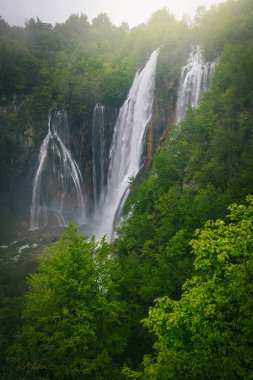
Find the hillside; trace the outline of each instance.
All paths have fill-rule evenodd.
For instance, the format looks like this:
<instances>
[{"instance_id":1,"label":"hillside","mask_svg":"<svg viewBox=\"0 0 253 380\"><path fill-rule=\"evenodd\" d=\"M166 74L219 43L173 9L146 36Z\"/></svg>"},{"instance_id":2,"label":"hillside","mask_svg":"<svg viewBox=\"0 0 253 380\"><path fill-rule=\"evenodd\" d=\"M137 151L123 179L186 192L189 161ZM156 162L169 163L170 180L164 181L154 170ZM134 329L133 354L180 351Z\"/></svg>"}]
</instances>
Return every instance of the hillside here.
<instances>
[{"instance_id":1,"label":"hillside","mask_svg":"<svg viewBox=\"0 0 253 380\"><path fill-rule=\"evenodd\" d=\"M252 240L253 138L252 131L253 109L253 4L251 0L231 0L207 11L203 8L198 9L194 22L176 20L167 9L159 10L151 16L149 22L132 29L125 24L115 28L105 13L100 15L90 23L85 15L72 15L64 24L50 25L37 20L29 20L24 28L10 27L4 20L0 19L0 123L1 243L28 235L31 226L30 209L35 196L34 183L40 167L38 163L47 134L52 136L52 151L48 150L49 163L54 160L54 151L70 163L70 176L81 184L66 188L70 196L66 203L71 211L82 207L74 191L79 185L82 192L85 221L83 229L89 240L71 223L59 240L55 231L50 239L58 241L44 249L37 268L37 255L31 260L11 261L7 254L1 258L1 375L3 379L160 379L251 379L253 375L252 330ZM145 99L143 109L150 107L145 119L138 175L129 178L130 196L127 189L115 211L113 222L117 228L110 243L91 236L104 216L101 203L117 167L111 163L116 144L115 130L127 113L125 128L131 123L131 110L142 106L138 98ZM180 94L193 94L191 78L183 82L194 73L201 71L201 94L195 96L196 102L180 107ZM53 232L56 218L47 218L48 226L41 225L42 217L38 216L36 224L38 238L46 228ZM50 179L39 194L45 194L45 205L52 193L57 196L58 190ZM143 87L142 76L154 81L153 87ZM153 51L157 51L157 65L149 68ZM68 131L57 129L66 116ZM130 94L135 84L139 88L132 103ZM122 137L121 156L124 151Z\"/></svg>"}]
</instances>

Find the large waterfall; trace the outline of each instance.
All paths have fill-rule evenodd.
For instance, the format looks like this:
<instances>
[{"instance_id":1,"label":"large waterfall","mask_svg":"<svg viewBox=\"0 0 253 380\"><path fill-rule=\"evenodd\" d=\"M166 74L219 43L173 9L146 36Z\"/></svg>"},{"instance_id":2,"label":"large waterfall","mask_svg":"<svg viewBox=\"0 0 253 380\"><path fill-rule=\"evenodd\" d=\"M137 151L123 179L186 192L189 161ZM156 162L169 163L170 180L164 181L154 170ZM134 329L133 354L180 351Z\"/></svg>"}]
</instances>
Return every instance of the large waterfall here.
<instances>
[{"instance_id":1,"label":"large waterfall","mask_svg":"<svg viewBox=\"0 0 253 380\"><path fill-rule=\"evenodd\" d=\"M48 127L48 132L41 146L39 156L39 162L33 184L32 203L31 207L30 228L32 230L49 226L50 227L65 225L68 221L72 221L78 224L84 223L84 200L82 187L82 179L80 171L76 162L72 157L68 147L69 142L67 113L64 111L56 111L49 114Z\"/></svg>"},{"instance_id":2,"label":"large waterfall","mask_svg":"<svg viewBox=\"0 0 253 380\"><path fill-rule=\"evenodd\" d=\"M147 127L152 115L157 57L158 59L159 49L152 53L144 69L136 74L135 78L126 100L121 108L116 122L110 154L110 161L107 180L107 186L103 201L99 205L96 211L96 217L97 217L95 234L99 238L105 234L108 241L112 240L113 235L113 228L117 223L119 219L129 191L129 178L133 178L137 175L144 163L142 157L145 144L145 135Z\"/></svg>"},{"instance_id":3,"label":"large waterfall","mask_svg":"<svg viewBox=\"0 0 253 380\"><path fill-rule=\"evenodd\" d=\"M147 127L152 115L157 58L159 53L159 49L153 52L143 70L136 73L132 86L129 91L127 98L119 112L114 129L110 152L109 148L105 120L105 107L99 103L95 105L93 114L92 135L92 161L94 210L93 216L86 227L100 239L105 234L108 241L112 241L114 228L118 223L129 192L129 179L136 177L145 161L143 157ZM69 148L68 125L66 111L56 111L49 114L48 133L41 146L39 156L39 162L33 184L30 229L35 229L47 226L54 226L65 225L69 220L77 224L85 224L85 209L82 178L78 165L72 157ZM176 122L179 123L184 117L189 107L196 108L203 93L208 90L216 62L205 62L200 47L196 46L191 53L186 65L182 68L176 110Z\"/></svg>"},{"instance_id":4,"label":"large waterfall","mask_svg":"<svg viewBox=\"0 0 253 380\"><path fill-rule=\"evenodd\" d=\"M186 65L182 68L179 88L178 95L176 113L176 123L181 122L185 115L189 107L194 108L198 105L202 95L209 89L210 84L213 74L216 62L205 62L200 46L195 46L190 54L189 58Z\"/></svg>"},{"instance_id":5,"label":"large waterfall","mask_svg":"<svg viewBox=\"0 0 253 380\"><path fill-rule=\"evenodd\" d=\"M107 175L106 164L106 145L105 122L105 118L104 114L105 110L104 106L99 103L97 103L94 108L93 116L92 135L92 153L93 175L93 183L94 203L96 208L101 198L105 192Z\"/></svg>"}]
</instances>

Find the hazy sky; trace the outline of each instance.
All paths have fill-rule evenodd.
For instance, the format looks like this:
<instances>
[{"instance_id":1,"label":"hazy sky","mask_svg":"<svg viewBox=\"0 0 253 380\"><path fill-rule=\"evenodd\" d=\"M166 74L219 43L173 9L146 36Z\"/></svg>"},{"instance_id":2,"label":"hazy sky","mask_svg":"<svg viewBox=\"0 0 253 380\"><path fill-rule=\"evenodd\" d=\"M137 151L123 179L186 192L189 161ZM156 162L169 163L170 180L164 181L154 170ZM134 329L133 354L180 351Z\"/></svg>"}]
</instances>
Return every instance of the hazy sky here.
<instances>
[{"instance_id":1,"label":"hazy sky","mask_svg":"<svg viewBox=\"0 0 253 380\"><path fill-rule=\"evenodd\" d=\"M0 15L11 25L17 25L22 26L26 20L37 16L44 22L48 22L54 24L57 22L64 22L73 13L86 13L91 20L102 12L106 12L114 24L119 25L122 21L126 21L131 27L147 21L150 15L156 10L162 7L167 7L179 18L184 14L193 15L196 8L200 5L208 7L212 4L219 3L225 0L0 0Z\"/></svg>"}]
</instances>

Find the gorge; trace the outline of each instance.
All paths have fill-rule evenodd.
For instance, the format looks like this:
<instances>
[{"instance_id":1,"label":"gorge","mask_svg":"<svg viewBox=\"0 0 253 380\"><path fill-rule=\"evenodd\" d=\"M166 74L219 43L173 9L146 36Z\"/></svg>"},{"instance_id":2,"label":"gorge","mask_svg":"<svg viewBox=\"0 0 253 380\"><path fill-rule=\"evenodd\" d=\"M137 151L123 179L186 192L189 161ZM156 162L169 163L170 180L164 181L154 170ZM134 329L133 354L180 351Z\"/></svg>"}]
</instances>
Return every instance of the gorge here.
<instances>
[{"instance_id":1,"label":"gorge","mask_svg":"<svg viewBox=\"0 0 253 380\"><path fill-rule=\"evenodd\" d=\"M94 204L93 209L90 213L90 222L86 220L88 230L98 238L105 235L110 242L113 237L113 229L118 225L129 191L129 180L135 178L141 168L145 164L144 151L146 144L147 129L152 117L154 97L156 65L159 54L159 49L153 52L142 71L136 73L135 78L127 97L120 111L115 124L110 149L106 148L105 113L105 107L97 102L94 108L92 126L92 164L93 196ZM77 164L66 147L69 143L67 115L65 111L57 111L49 114L48 133L40 147L39 164L34 178L31 210L30 229L65 225L70 221L80 225L85 224L85 198L82 175ZM205 62L199 46L194 46L188 59L187 65L182 67L176 105L176 122L179 123L183 118L188 108L197 106L202 96L209 88L214 69L215 63Z\"/></svg>"},{"instance_id":2,"label":"gorge","mask_svg":"<svg viewBox=\"0 0 253 380\"><path fill-rule=\"evenodd\" d=\"M253 115L253 4L251 0L229 0L209 9L199 8L194 19L177 20L165 7L154 13L146 23L130 29L127 24L115 26L103 12L90 22L86 14L72 15L63 23L52 25L37 19L28 20L24 27L10 27L0 16L0 338L0 379L104 380L251 379L253 375L252 259L253 245L253 131L252 125Z\"/></svg>"}]
</instances>

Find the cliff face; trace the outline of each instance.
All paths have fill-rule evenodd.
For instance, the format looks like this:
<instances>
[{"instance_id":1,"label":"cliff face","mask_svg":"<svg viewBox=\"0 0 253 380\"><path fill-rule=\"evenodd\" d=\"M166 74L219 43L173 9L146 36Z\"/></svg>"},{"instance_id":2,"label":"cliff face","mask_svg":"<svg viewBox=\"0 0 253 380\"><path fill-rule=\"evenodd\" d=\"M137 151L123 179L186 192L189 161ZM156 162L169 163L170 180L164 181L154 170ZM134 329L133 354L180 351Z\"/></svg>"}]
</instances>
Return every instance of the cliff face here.
<instances>
[{"instance_id":1,"label":"cliff face","mask_svg":"<svg viewBox=\"0 0 253 380\"><path fill-rule=\"evenodd\" d=\"M33 109L32 104L28 96L24 97L20 96L8 101L2 99L0 110L0 126L1 130L0 145L1 149L0 154L1 159L0 178L0 192L1 196L0 205L1 214L0 227L0 233L3 238L15 235L19 232L24 233L29 227L29 223L32 194L33 180L38 164L38 157L41 144L47 133L48 127L48 115L44 112L38 112ZM153 154L166 137L168 131L175 119L175 108L181 67L184 63L189 49L178 49L175 45L161 50L159 57L156 77L155 98L153 108L153 114L146 137L147 144L144 154L147 162L146 169L151 166ZM67 110L69 123L70 150L73 157L79 166L84 182L84 189L87 215L92 211L94 197L93 186L92 157L92 129L93 109L90 108L84 116L77 115L71 110ZM109 162L108 157L118 110L110 105L105 105L105 143L106 159L105 165L108 169Z\"/></svg>"},{"instance_id":2,"label":"cliff face","mask_svg":"<svg viewBox=\"0 0 253 380\"><path fill-rule=\"evenodd\" d=\"M29 211L29 204L31 197L31 188L33 173L33 167L36 160L36 140L40 140L39 134L40 128L35 130L36 124L32 122L32 118L28 111L29 98L25 97L15 97L7 103L3 100L0 109L0 127L1 131L0 140L0 159L1 163L0 170L0 193L1 197L0 206L0 212L1 216L0 223L0 232L1 236L11 236L13 230L22 229L27 228L27 222Z\"/></svg>"},{"instance_id":3,"label":"cliff face","mask_svg":"<svg viewBox=\"0 0 253 380\"><path fill-rule=\"evenodd\" d=\"M93 164L92 159L93 155L92 148L92 135L93 115L91 111L90 115L89 120L85 120L81 126L79 131L80 141L77 141L76 136L74 139L76 143L73 149L80 165L84 181L84 190L86 201L86 211L88 215L92 211L94 199L93 182ZM105 167L108 171L109 161L109 153L115 124L117 116L117 109L113 107L109 106L104 106L104 117L105 139L104 145L105 155Z\"/></svg>"},{"instance_id":4,"label":"cliff face","mask_svg":"<svg viewBox=\"0 0 253 380\"><path fill-rule=\"evenodd\" d=\"M155 96L152 119L150 122L147 137L146 157L147 161L146 170L152 165L152 158L158 147L161 144L166 140L168 132L175 121L177 96L179 84L181 68L185 63L190 50L190 44L188 43L179 48L177 45L173 45L163 48L160 53L157 68L156 81Z\"/></svg>"},{"instance_id":5,"label":"cliff face","mask_svg":"<svg viewBox=\"0 0 253 380\"><path fill-rule=\"evenodd\" d=\"M11 239L17 235L26 233L29 228L30 211L32 195L33 181L38 165L38 158L41 144L47 133L48 127L48 120L46 115L35 115L31 111L28 97L15 97L8 102L3 99L0 109L0 157L1 161L0 172L0 242ZM70 150L73 157L80 168L84 182L84 189L86 200L87 212L92 209L93 197L92 158L92 110L90 110L90 115L84 119L71 117L71 111L69 119ZM117 109L110 107L106 107L105 121L106 135L106 150L109 152L114 126L117 114Z\"/></svg>"}]
</instances>

